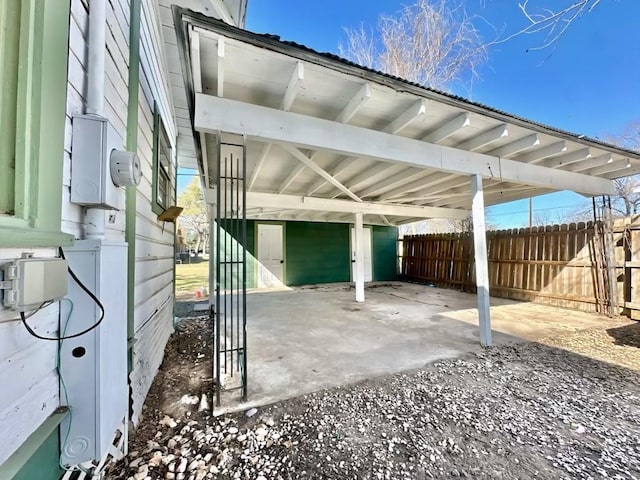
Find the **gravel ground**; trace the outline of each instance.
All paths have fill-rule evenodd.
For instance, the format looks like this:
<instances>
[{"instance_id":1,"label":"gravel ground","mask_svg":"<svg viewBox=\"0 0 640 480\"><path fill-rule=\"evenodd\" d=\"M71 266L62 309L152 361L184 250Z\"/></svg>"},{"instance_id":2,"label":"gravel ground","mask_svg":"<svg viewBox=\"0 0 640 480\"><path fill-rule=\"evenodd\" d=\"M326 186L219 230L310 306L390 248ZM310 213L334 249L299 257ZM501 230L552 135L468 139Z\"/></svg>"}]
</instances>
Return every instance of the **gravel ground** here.
<instances>
[{"instance_id":1,"label":"gravel ground","mask_svg":"<svg viewBox=\"0 0 640 480\"><path fill-rule=\"evenodd\" d=\"M209 352L210 326L205 318L185 318L168 344L165 362L152 388L140 427L133 438L129 456L111 469L107 478L198 480L206 478L259 479L329 478L396 479L454 478L640 479L640 385L637 372L553 347L525 342L481 351L467 357L429 364L420 370L371 380L343 388L331 389L261 408L249 417L244 413L212 417L205 408L211 391L210 365L202 355ZM625 347L640 348L640 330L632 325L624 331ZM597 335L590 331L582 342L570 337L565 343L587 346Z\"/></svg>"}]
</instances>

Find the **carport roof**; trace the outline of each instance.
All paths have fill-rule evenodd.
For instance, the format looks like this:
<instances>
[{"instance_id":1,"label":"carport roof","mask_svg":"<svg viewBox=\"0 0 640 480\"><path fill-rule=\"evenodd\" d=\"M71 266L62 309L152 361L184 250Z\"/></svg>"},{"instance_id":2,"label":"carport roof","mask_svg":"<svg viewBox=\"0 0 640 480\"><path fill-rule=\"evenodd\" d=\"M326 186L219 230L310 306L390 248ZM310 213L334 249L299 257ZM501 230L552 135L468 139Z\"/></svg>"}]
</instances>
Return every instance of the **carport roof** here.
<instances>
[{"instance_id":1,"label":"carport roof","mask_svg":"<svg viewBox=\"0 0 640 480\"><path fill-rule=\"evenodd\" d=\"M352 222L353 212L363 211L366 223L398 224L426 217L464 218L471 203L470 174L481 174L485 179L485 204L491 205L567 188L590 196L612 192L611 179L640 172L640 154L580 135L573 134L354 64L346 60L268 35L252 33L190 11L174 8L174 17L199 165L182 162L182 166L198 167L205 177L205 184L212 188L215 169L216 134L222 131L247 137L248 218L312 220Z\"/></svg>"}]
</instances>

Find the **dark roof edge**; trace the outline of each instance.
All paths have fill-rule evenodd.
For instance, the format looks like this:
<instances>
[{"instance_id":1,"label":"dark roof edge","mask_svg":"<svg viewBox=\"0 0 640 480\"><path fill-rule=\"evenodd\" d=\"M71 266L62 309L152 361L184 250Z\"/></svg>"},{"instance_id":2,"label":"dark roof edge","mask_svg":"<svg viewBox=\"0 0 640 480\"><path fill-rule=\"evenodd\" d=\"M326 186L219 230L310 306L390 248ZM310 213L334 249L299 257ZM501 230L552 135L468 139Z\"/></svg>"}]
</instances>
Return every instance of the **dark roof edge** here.
<instances>
[{"instance_id":1,"label":"dark roof edge","mask_svg":"<svg viewBox=\"0 0 640 480\"><path fill-rule=\"evenodd\" d=\"M176 29L178 18L200 27L208 29L225 36L286 55L296 59L319 65L342 73L359 77L365 80L380 84L401 92L409 93L472 112L492 117L497 120L507 122L542 133L549 134L590 147L608 150L618 154L640 160L640 153L593 138L577 134L537 122L450 94L430 88L366 67L361 66L334 54L318 52L308 47L293 42L281 41L278 36L256 33L229 25L221 21L187 9L175 8Z\"/></svg>"}]
</instances>

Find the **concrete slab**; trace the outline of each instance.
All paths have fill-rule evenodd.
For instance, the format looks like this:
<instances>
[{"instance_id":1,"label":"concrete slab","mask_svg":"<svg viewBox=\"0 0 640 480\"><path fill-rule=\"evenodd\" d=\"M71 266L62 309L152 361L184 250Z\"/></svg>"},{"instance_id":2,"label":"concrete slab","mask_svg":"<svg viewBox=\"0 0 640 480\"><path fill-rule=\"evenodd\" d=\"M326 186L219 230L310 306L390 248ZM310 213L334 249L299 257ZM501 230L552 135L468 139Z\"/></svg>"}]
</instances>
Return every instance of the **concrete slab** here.
<instances>
[{"instance_id":1,"label":"concrete slab","mask_svg":"<svg viewBox=\"0 0 640 480\"><path fill-rule=\"evenodd\" d=\"M436 360L454 357L480 349L475 295L421 285L394 282L367 285L365 303L355 303L353 288L348 284L334 284L290 289L285 291L253 292L247 296L248 315L248 367L249 403L238 404L238 392L225 394L222 411L267 404L306 393L400 371L414 369ZM541 338L560 330L588 328L602 321L602 317L579 312L532 304L492 298L491 307L495 344Z\"/></svg>"}]
</instances>

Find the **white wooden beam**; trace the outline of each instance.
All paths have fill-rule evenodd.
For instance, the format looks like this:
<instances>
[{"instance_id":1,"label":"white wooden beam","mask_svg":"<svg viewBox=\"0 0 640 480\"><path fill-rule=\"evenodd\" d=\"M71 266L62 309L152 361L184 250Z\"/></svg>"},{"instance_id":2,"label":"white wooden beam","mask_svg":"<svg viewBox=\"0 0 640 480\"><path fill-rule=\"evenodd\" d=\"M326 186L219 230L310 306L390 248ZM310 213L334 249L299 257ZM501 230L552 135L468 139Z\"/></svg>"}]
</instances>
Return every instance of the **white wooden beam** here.
<instances>
[{"instance_id":1,"label":"white wooden beam","mask_svg":"<svg viewBox=\"0 0 640 480\"><path fill-rule=\"evenodd\" d=\"M390 190L379 196L379 200L383 200L392 199L392 198L402 196L417 190L422 190L435 184L441 181L450 179L456 176L452 174L443 172L436 172L424 178L403 185L394 189Z\"/></svg>"},{"instance_id":2,"label":"white wooden beam","mask_svg":"<svg viewBox=\"0 0 640 480\"><path fill-rule=\"evenodd\" d=\"M307 167L314 171L328 182L350 197L359 203L362 200L339 181L319 166L310 158L297 148L286 144L281 144L281 147L304 164Z\"/></svg>"},{"instance_id":3,"label":"white wooden beam","mask_svg":"<svg viewBox=\"0 0 640 480\"><path fill-rule=\"evenodd\" d=\"M584 148L567 154L549 159L540 163L546 167L552 168L569 165L580 161L589 159L592 156L589 148Z\"/></svg>"},{"instance_id":4,"label":"white wooden beam","mask_svg":"<svg viewBox=\"0 0 640 480\"><path fill-rule=\"evenodd\" d=\"M431 143L439 143L463 128L471 124L469 114L465 112L455 117L430 133L423 138L423 141Z\"/></svg>"},{"instance_id":5,"label":"white wooden beam","mask_svg":"<svg viewBox=\"0 0 640 480\"><path fill-rule=\"evenodd\" d=\"M356 302L365 302L364 277L364 249L363 214L360 212L356 212L354 220L354 236L355 244L353 247L355 251L355 276L354 280L355 284L355 298Z\"/></svg>"},{"instance_id":6,"label":"white wooden beam","mask_svg":"<svg viewBox=\"0 0 640 480\"><path fill-rule=\"evenodd\" d=\"M217 89L216 93L218 97L224 97L224 72L225 50L225 45L224 38L220 37L217 42Z\"/></svg>"},{"instance_id":7,"label":"white wooden beam","mask_svg":"<svg viewBox=\"0 0 640 480\"><path fill-rule=\"evenodd\" d=\"M338 164L328 173L335 178L336 178L344 171L359 159L356 157L347 157L343 160L339 160ZM321 188L327 183L324 178L320 178L309 187L307 189L307 196L310 196Z\"/></svg>"},{"instance_id":8,"label":"white wooden beam","mask_svg":"<svg viewBox=\"0 0 640 480\"><path fill-rule=\"evenodd\" d=\"M196 94L194 123L196 130L215 133L221 131L246 135L255 141L287 143L316 150L327 150L350 156L370 158L422 168L432 168L454 173L479 174L486 178L499 174L502 180L561 190L566 189L589 195L613 194L613 182L609 180L515 161L490 155L464 151L446 146L438 145L354 126L340 124L327 120L203 94Z\"/></svg>"},{"instance_id":9,"label":"white wooden beam","mask_svg":"<svg viewBox=\"0 0 640 480\"><path fill-rule=\"evenodd\" d=\"M401 171L381 181L376 183L363 191L359 192L360 197L373 197L389 189L393 188L406 182L410 182L418 178L423 178L434 172L422 169L409 168Z\"/></svg>"},{"instance_id":10,"label":"white wooden beam","mask_svg":"<svg viewBox=\"0 0 640 480\"><path fill-rule=\"evenodd\" d=\"M387 125L383 130L386 133L396 134L406 127L420 116L426 112L426 99L421 99Z\"/></svg>"},{"instance_id":11,"label":"white wooden beam","mask_svg":"<svg viewBox=\"0 0 640 480\"><path fill-rule=\"evenodd\" d=\"M632 165L628 159L621 160L609 163L607 163L601 166L592 168L587 171L587 174L592 175L602 175L621 170L630 169Z\"/></svg>"},{"instance_id":12,"label":"white wooden beam","mask_svg":"<svg viewBox=\"0 0 640 480\"><path fill-rule=\"evenodd\" d=\"M370 168L365 170L361 173L350 179L345 181L345 183L352 191L356 192L361 185L375 177L380 175L392 168L396 167L396 165L386 162L382 162Z\"/></svg>"},{"instance_id":13,"label":"white wooden beam","mask_svg":"<svg viewBox=\"0 0 640 480\"><path fill-rule=\"evenodd\" d=\"M278 193L283 193L300 174L306 167L303 163L294 168L278 188Z\"/></svg>"},{"instance_id":14,"label":"white wooden beam","mask_svg":"<svg viewBox=\"0 0 640 480\"><path fill-rule=\"evenodd\" d=\"M488 155L499 157L507 157L512 156L522 151L533 147L539 144L540 142L537 134L532 134L525 137L519 139L497 148L488 153Z\"/></svg>"},{"instance_id":15,"label":"white wooden beam","mask_svg":"<svg viewBox=\"0 0 640 480\"><path fill-rule=\"evenodd\" d=\"M489 144L497 140L508 136L508 128L507 124L501 124L470 139L457 145L456 148L464 150L473 151Z\"/></svg>"},{"instance_id":16,"label":"white wooden beam","mask_svg":"<svg viewBox=\"0 0 640 480\"><path fill-rule=\"evenodd\" d=\"M592 168L597 167L609 163L613 163L615 158L610 154L605 154L600 156L579 162L580 163L571 164L567 166L559 167L569 171L576 172L580 172L587 171Z\"/></svg>"},{"instance_id":17,"label":"white wooden beam","mask_svg":"<svg viewBox=\"0 0 640 480\"><path fill-rule=\"evenodd\" d=\"M566 141L563 140L549 145L523 154L515 158L515 160L525 163L529 163L536 164L549 157L563 153L567 151Z\"/></svg>"},{"instance_id":18,"label":"white wooden beam","mask_svg":"<svg viewBox=\"0 0 640 480\"><path fill-rule=\"evenodd\" d=\"M463 219L468 218L468 210L453 209L411 205L398 205L370 202L355 202L350 200L336 199L328 199L313 197L303 197L294 195L276 194L256 192L247 192L247 208L258 207L269 209L290 209L351 214L359 212L372 215L401 216L420 218L442 218ZM210 204L215 203L216 199L215 189L208 189L205 193L205 201Z\"/></svg>"},{"instance_id":19,"label":"white wooden beam","mask_svg":"<svg viewBox=\"0 0 640 480\"><path fill-rule=\"evenodd\" d=\"M239 25L235 22L223 0L209 0L215 11L224 22L231 25L237 26Z\"/></svg>"},{"instance_id":20,"label":"white wooden beam","mask_svg":"<svg viewBox=\"0 0 640 480\"><path fill-rule=\"evenodd\" d=\"M194 91L197 93L202 93L202 80L201 67L200 44L200 36L198 32L194 31L191 34L191 66L193 81Z\"/></svg>"},{"instance_id":21,"label":"white wooden beam","mask_svg":"<svg viewBox=\"0 0 640 480\"><path fill-rule=\"evenodd\" d=\"M280 110L289 111L295 99L304 79L304 64L301 62L296 62L296 65L286 88L284 96L280 106Z\"/></svg>"},{"instance_id":22,"label":"white wooden beam","mask_svg":"<svg viewBox=\"0 0 640 480\"><path fill-rule=\"evenodd\" d=\"M345 123L349 122L361 107L368 101L371 96L371 88L369 83L364 83L360 88L356 94L343 109L337 117L336 122Z\"/></svg>"},{"instance_id":23,"label":"white wooden beam","mask_svg":"<svg viewBox=\"0 0 640 480\"><path fill-rule=\"evenodd\" d=\"M270 143L265 144L260 156L252 173L247 187L247 191L251 191L256 181L260 171L266 159L270 152L272 144Z\"/></svg>"},{"instance_id":24,"label":"white wooden beam","mask_svg":"<svg viewBox=\"0 0 640 480\"><path fill-rule=\"evenodd\" d=\"M472 194L472 212L476 279L479 325L479 330L480 342L483 346L488 347L492 345L492 341L488 268L487 249L486 233L482 177L477 174L471 176Z\"/></svg>"}]
</instances>

